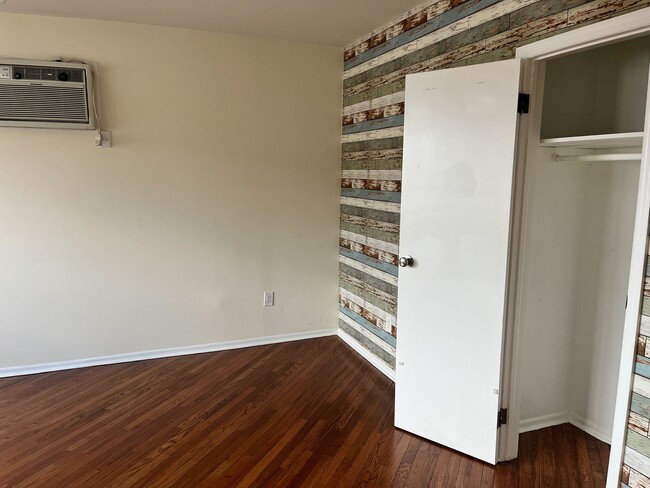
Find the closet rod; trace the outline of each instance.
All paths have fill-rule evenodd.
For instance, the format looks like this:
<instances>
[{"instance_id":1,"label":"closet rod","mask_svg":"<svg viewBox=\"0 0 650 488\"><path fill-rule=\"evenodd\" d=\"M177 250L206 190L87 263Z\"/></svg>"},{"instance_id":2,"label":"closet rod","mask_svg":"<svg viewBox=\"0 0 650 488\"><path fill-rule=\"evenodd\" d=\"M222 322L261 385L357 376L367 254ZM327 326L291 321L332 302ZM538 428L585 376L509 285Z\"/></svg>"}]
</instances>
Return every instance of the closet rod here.
<instances>
[{"instance_id":1,"label":"closet rod","mask_svg":"<svg viewBox=\"0 0 650 488\"><path fill-rule=\"evenodd\" d=\"M640 161L642 156L640 153L625 153L617 154L611 153L613 154L595 154L583 155L563 156L556 154L552 158L556 162L599 162L622 161Z\"/></svg>"}]
</instances>

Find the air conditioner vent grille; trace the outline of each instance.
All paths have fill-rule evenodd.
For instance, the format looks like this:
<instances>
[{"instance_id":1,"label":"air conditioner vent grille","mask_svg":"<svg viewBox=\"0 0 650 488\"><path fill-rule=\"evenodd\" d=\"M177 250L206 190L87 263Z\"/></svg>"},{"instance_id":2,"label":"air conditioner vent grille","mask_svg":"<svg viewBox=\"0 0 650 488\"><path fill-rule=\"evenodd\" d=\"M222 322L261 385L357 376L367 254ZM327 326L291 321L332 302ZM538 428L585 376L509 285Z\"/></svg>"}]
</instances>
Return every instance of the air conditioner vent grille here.
<instances>
[{"instance_id":1,"label":"air conditioner vent grille","mask_svg":"<svg viewBox=\"0 0 650 488\"><path fill-rule=\"evenodd\" d=\"M0 83L0 119L22 121L45 121L75 123L89 123L89 118L85 86L83 85L74 86L70 84L48 85Z\"/></svg>"},{"instance_id":2,"label":"air conditioner vent grille","mask_svg":"<svg viewBox=\"0 0 650 488\"><path fill-rule=\"evenodd\" d=\"M93 69L88 65L80 62L52 61L44 61L9 58L0 58L0 127L24 127L66 129L95 129Z\"/></svg>"}]
</instances>

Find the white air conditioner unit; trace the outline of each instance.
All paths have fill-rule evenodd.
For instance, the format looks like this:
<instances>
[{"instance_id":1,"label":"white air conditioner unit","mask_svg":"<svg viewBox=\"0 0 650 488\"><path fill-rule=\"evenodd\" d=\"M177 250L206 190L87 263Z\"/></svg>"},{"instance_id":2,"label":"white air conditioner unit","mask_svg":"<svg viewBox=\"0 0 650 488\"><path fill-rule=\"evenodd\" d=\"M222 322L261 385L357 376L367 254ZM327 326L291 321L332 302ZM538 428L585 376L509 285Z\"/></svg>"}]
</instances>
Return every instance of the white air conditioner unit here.
<instances>
[{"instance_id":1,"label":"white air conditioner unit","mask_svg":"<svg viewBox=\"0 0 650 488\"><path fill-rule=\"evenodd\" d=\"M55 62L0 58L0 126L75 129L95 129L95 118L93 98L93 80L91 66L81 63Z\"/></svg>"}]
</instances>

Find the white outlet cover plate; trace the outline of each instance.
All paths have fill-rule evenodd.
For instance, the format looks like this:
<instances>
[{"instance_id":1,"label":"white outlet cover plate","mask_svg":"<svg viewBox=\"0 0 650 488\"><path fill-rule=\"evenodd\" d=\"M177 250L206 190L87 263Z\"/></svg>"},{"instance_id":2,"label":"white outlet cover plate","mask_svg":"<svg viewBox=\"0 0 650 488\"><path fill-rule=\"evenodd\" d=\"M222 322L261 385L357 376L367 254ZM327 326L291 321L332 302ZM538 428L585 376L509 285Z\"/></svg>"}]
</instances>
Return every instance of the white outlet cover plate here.
<instances>
[{"instance_id":1,"label":"white outlet cover plate","mask_svg":"<svg viewBox=\"0 0 650 488\"><path fill-rule=\"evenodd\" d=\"M101 137L101 147L112 147L112 135L111 131L105 130L100 131Z\"/></svg>"}]
</instances>

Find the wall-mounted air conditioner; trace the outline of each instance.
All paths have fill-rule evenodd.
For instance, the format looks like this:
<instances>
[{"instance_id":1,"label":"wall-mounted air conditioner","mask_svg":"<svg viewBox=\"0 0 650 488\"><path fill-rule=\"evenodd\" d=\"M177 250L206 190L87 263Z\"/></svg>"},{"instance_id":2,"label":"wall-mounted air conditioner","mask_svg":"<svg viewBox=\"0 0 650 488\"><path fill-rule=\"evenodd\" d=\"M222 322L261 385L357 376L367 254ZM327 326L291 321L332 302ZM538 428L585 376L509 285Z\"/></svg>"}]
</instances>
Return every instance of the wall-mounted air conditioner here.
<instances>
[{"instance_id":1,"label":"wall-mounted air conditioner","mask_svg":"<svg viewBox=\"0 0 650 488\"><path fill-rule=\"evenodd\" d=\"M92 70L89 65L81 63L51 62L0 58L0 126L52 128L77 129L95 129Z\"/></svg>"}]
</instances>

